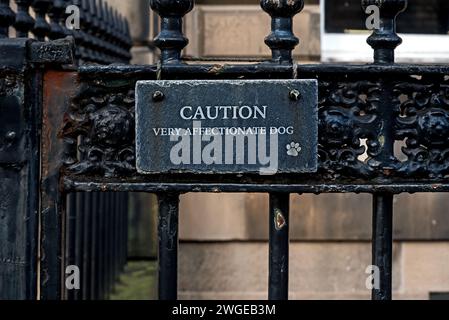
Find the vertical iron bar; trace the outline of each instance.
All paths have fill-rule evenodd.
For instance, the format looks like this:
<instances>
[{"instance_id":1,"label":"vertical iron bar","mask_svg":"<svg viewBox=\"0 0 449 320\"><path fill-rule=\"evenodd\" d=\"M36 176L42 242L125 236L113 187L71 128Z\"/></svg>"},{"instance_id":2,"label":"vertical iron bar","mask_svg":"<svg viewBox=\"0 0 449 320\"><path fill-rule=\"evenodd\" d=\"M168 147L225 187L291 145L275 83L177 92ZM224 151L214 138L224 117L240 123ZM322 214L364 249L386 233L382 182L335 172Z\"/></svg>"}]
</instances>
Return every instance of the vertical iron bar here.
<instances>
[{"instance_id":1,"label":"vertical iron bar","mask_svg":"<svg viewBox=\"0 0 449 320\"><path fill-rule=\"evenodd\" d=\"M96 259L95 272L94 270L95 276L95 281L94 285L95 291L95 300L99 300L102 299L102 286L103 288L102 279L102 269L103 271L102 256L103 249L102 246L102 225L103 221L102 218L104 205L103 202L103 194L99 192L97 195L98 201L98 208L96 214L97 225L96 228L96 243L95 247Z\"/></svg>"},{"instance_id":2,"label":"vertical iron bar","mask_svg":"<svg viewBox=\"0 0 449 320\"><path fill-rule=\"evenodd\" d=\"M104 237L105 241L105 270L104 268L105 276L105 299L108 299L111 289L111 270L110 265L111 267L110 256L111 258L110 249L110 229L111 231L110 222L110 213L111 209L110 200L111 196L109 192L105 193L106 205L104 214L105 222L105 233Z\"/></svg>"},{"instance_id":3,"label":"vertical iron bar","mask_svg":"<svg viewBox=\"0 0 449 320\"><path fill-rule=\"evenodd\" d=\"M97 12L99 23L99 28L98 35L100 40L101 52L102 50L101 59L101 63L105 64L112 61L110 57L109 46L106 33L107 31L107 18L105 9L105 5L103 1L104 0L99 0L97 4Z\"/></svg>"},{"instance_id":4,"label":"vertical iron bar","mask_svg":"<svg viewBox=\"0 0 449 320\"><path fill-rule=\"evenodd\" d=\"M118 248L118 244L117 240L119 240L118 235L117 229L118 225L118 198L119 194L117 193L113 193L113 213L112 211L113 216L112 237L112 246L113 268L113 290L115 290L115 286L118 278L118 252L119 254Z\"/></svg>"},{"instance_id":5,"label":"vertical iron bar","mask_svg":"<svg viewBox=\"0 0 449 320\"><path fill-rule=\"evenodd\" d=\"M123 235L122 248L122 272L123 272L126 266L127 262L127 258L126 254L127 250L126 251L128 239L127 238L127 233L126 231L128 223L127 222L127 200L126 202L127 197L127 193L124 192L122 195L122 231Z\"/></svg>"},{"instance_id":6,"label":"vertical iron bar","mask_svg":"<svg viewBox=\"0 0 449 320\"><path fill-rule=\"evenodd\" d=\"M129 216L128 212L129 204L129 193L125 193L124 208L124 233L125 237L124 248L124 262L125 266L126 266L128 259L128 238L129 240L128 232L129 228L128 230L129 223L128 222Z\"/></svg>"},{"instance_id":7,"label":"vertical iron bar","mask_svg":"<svg viewBox=\"0 0 449 320\"><path fill-rule=\"evenodd\" d=\"M373 266L380 269L379 287L374 286L372 293L372 300L392 300L392 271L393 229L393 203L394 195L390 193L378 193L373 195L373 231L372 238ZM378 124L379 130L378 135L379 145L378 150L370 150L370 153L375 153L374 159L379 170L388 173L400 166L394 155L396 113L395 115L396 106L399 102L393 91L393 86L389 79L379 79L379 91L371 93L370 102L378 114L380 123ZM366 9L373 4L379 8L380 15L379 20L380 28L374 29L372 35L367 39L367 43L374 49L374 64L395 64L395 49L403 42L396 32L396 17L407 8L408 0L393 0L385 2L378 2L374 0L362 0L362 7Z\"/></svg>"},{"instance_id":8,"label":"vertical iron bar","mask_svg":"<svg viewBox=\"0 0 449 320\"><path fill-rule=\"evenodd\" d=\"M83 264L82 268L83 272L82 291L82 300L91 300L90 291L91 274L92 252L92 215L93 217L92 211L93 197L92 193L86 193L85 197L84 210L84 215L83 238Z\"/></svg>"},{"instance_id":9,"label":"vertical iron bar","mask_svg":"<svg viewBox=\"0 0 449 320\"><path fill-rule=\"evenodd\" d=\"M122 256L123 254L122 270L124 271L127 264L128 256L127 257L128 247L128 199L129 193L124 192L126 193L123 193L123 202L122 206L123 206L122 210L123 220L123 235Z\"/></svg>"},{"instance_id":10,"label":"vertical iron bar","mask_svg":"<svg viewBox=\"0 0 449 320\"><path fill-rule=\"evenodd\" d=\"M32 78L28 80L28 84L25 89L30 91L24 98L23 113L28 115L26 127L28 132L27 144L30 149L24 150L25 153L29 152L29 156L27 174L30 180L27 183L27 193L29 198L27 206L28 211L23 213L23 218L26 222L27 234L26 251L27 271L27 291L26 296L33 298L37 296L37 270L39 245L38 238L39 223L44 224L53 218L52 228L58 229L60 222L58 214L53 215L54 212L60 210L60 203L59 192L54 193L55 198L53 204L57 204L51 210L46 206L45 197L42 195L48 190L40 186L41 178L45 179L41 172L42 148L41 144L42 134L41 136L42 126L41 119L43 115L43 101L44 95L41 88L43 81L43 74L37 71ZM55 297L59 295L60 265L51 270L47 270L48 282L55 285L54 289ZM59 257L62 253L60 250L61 239L59 233L57 238L58 242L54 244L55 255L57 262L61 262ZM44 227L42 227L41 240L51 237L51 231ZM42 210L40 216L42 221L39 221L39 210ZM43 270L42 266L46 264L41 262L41 271ZM20 184L25 183L23 180Z\"/></svg>"},{"instance_id":11,"label":"vertical iron bar","mask_svg":"<svg viewBox=\"0 0 449 320\"><path fill-rule=\"evenodd\" d=\"M130 63L130 61L132 58L131 50L134 44L131 34L130 27L128 19L126 19L124 20L125 34L125 40L126 58L125 63Z\"/></svg>"},{"instance_id":12,"label":"vertical iron bar","mask_svg":"<svg viewBox=\"0 0 449 320\"><path fill-rule=\"evenodd\" d=\"M270 196L270 211L269 232L270 236L269 241L269 300L288 300L289 261L289 221L290 195L285 193L272 193Z\"/></svg>"},{"instance_id":13,"label":"vertical iron bar","mask_svg":"<svg viewBox=\"0 0 449 320\"><path fill-rule=\"evenodd\" d=\"M68 12L67 13L67 9L71 4L71 0L62 0L63 6L63 10L60 16L59 17L59 23L61 27L64 34L64 37L71 36L72 34L71 30L68 29L66 24L67 18L69 18L71 14L70 15L70 11Z\"/></svg>"},{"instance_id":14,"label":"vertical iron bar","mask_svg":"<svg viewBox=\"0 0 449 320\"><path fill-rule=\"evenodd\" d=\"M107 212L108 220L108 227L107 231L108 235L108 300L113 290L114 279L113 276L113 213L114 207L113 198L114 194L110 192L109 194L108 192L108 204L109 208Z\"/></svg>"},{"instance_id":15,"label":"vertical iron bar","mask_svg":"<svg viewBox=\"0 0 449 320\"><path fill-rule=\"evenodd\" d=\"M118 208L119 214L119 224L118 222L119 230L118 228L119 236L118 246L117 250L119 251L119 272L123 272L124 260L124 250L123 252L124 247L123 247L125 239L124 238L124 227L123 229L124 223L124 192L120 192L122 193L119 193L119 204Z\"/></svg>"},{"instance_id":16,"label":"vertical iron bar","mask_svg":"<svg viewBox=\"0 0 449 320\"><path fill-rule=\"evenodd\" d=\"M372 300L392 300L392 272L393 228L393 195L386 193L384 194L373 194L373 235L372 252L373 266L379 268L380 274L379 283L379 287L372 290Z\"/></svg>"},{"instance_id":17,"label":"vertical iron bar","mask_svg":"<svg viewBox=\"0 0 449 320\"><path fill-rule=\"evenodd\" d=\"M84 223L84 215L83 213L84 209L85 197L85 193L77 193L76 209L76 213L75 244L75 265L79 268L80 272L80 284L82 284L84 279L83 268L83 245L84 239L83 235ZM75 300L82 300L82 292L83 288L80 290L75 290Z\"/></svg>"},{"instance_id":18,"label":"vertical iron bar","mask_svg":"<svg viewBox=\"0 0 449 320\"><path fill-rule=\"evenodd\" d=\"M16 30L16 36L19 38L29 38L29 31L33 28L34 24L34 20L29 13L29 9L33 1L34 0L15 0L17 7L17 11L14 26Z\"/></svg>"},{"instance_id":19,"label":"vertical iron bar","mask_svg":"<svg viewBox=\"0 0 449 320\"><path fill-rule=\"evenodd\" d=\"M108 295L108 281L109 277L108 272L109 272L108 263L108 217L109 205L108 201L109 199L109 195L107 192L103 194L104 198L103 222L103 269L102 269L104 285L103 299L106 300Z\"/></svg>"},{"instance_id":20,"label":"vertical iron bar","mask_svg":"<svg viewBox=\"0 0 449 320\"><path fill-rule=\"evenodd\" d=\"M89 268L90 279L89 283L90 299L94 300L98 299L96 292L96 288L98 280L96 271L98 267L97 265L98 263L97 257L98 255L98 232L99 200L98 193L94 192L92 195L91 225L91 237L90 235L91 243L90 242L91 249L91 253L90 255L91 259L90 270Z\"/></svg>"},{"instance_id":21,"label":"vertical iron bar","mask_svg":"<svg viewBox=\"0 0 449 320\"><path fill-rule=\"evenodd\" d=\"M109 232L110 240L110 260L111 276L110 280L111 284L111 293L114 292L115 286L115 252L114 248L115 244L115 215L116 211L115 204L115 198L116 194L111 192L111 196L110 200L111 204L111 209L109 213L110 215L110 228Z\"/></svg>"},{"instance_id":22,"label":"vertical iron bar","mask_svg":"<svg viewBox=\"0 0 449 320\"><path fill-rule=\"evenodd\" d=\"M46 36L50 33L51 28L46 19L46 16L52 4L52 0L35 0L32 4L36 17L34 26L33 31L34 34L39 41L45 41Z\"/></svg>"},{"instance_id":23,"label":"vertical iron bar","mask_svg":"<svg viewBox=\"0 0 449 320\"><path fill-rule=\"evenodd\" d=\"M95 43L95 38L93 35L93 31L92 26L93 20L91 14L90 6L91 2L87 0L81 0L81 11L84 18L82 26L84 32L86 43L86 48L89 55L88 60L93 63L98 61L98 58Z\"/></svg>"},{"instance_id":24,"label":"vertical iron bar","mask_svg":"<svg viewBox=\"0 0 449 320\"><path fill-rule=\"evenodd\" d=\"M379 8L379 28L375 28L371 36L367 39L367 43L374 49L374 63L379 64L387 64L394 63L395 57L395 49L402 43L402 39L396 34L396 19L399 14L405 10L408 4L408 0L394 0L379 2L375 0L362 0L362 7L366 9L373 4Z\"/></svg>"},{"instance_id":25,"label":"vertical iron bar","mask_svg":"<svg viewBox=\"0 0 449 320\"><path fill-rule=\"evenodd\" d=\"M114 250L115 254L116 282L117 282L120 276L121 268L121 240L122 242L121 233L121 199L122 194L119 192L120 193L116 193L116 198L115 205L116 209L115 228L115 246Z\"/></svg>"},{"instance_id":26,"label":"vertical iron bar","mask_svg":"<svg viewBox=\"0 0 449 320\"><path fill-rule=\"evenodd\" d=\"M292 52L299 43L299 39L293 33L293 17L304 9L304 0L283 0L277 1L261 0L260 4L263 10L271 16L271 33L266 37L265 42L270 48L272 52L272 63L289 64L293 63Z\"/></svg>"},{"instance_id":27,"label":"vertical iron bar","mask_svg":"<svg viewBox=\"0 0 449 320\"><path fill-rule=\"evenodd\" d=\"M193 9L194 4L194 0L181 0L179 1L151 1L151 7L161 18L161 31L159 34L154 40L155 45L161 50L161 63L180 63L182 50L187 46L188 40L183 33L183 22L182 18Z\"/></svg>"},{"instance_id":28,"label":"vertical iron bar","mask_svg":"<svg viewBox=\"0 0 449 320\"><path fill-rule=\"evenodd\" d=\"M65 34L64 30L61 25L60 23L60 19L63 14L64 14L65 8L65 2L61 0L53 0L48 15L50 19L50 27L49 38L52 40L57 39L64 38Z\"/></svg>"},{"instance_id":29,"label":"vertical iron bar","mask_svg":"<svg viewBox=\"0 0 449 320\"><path fill-rule=\"evenodd\" d=\"M109 238L110 244L110 261L109 259L111 273L110 276L110 284L111 288L110 291L111 295L114 291L115 283L115 265L114 267L115 261L114 238L114 231L115 225L114 227L115 213L115 193L111 193L110 196L110 222Z\"/></svg>"},{"instance_id":30,"label":"vertical iron bar","mask_svg":"<svg viewBox=\"0 0 449 320\"><path fill-rule=\"evenodd\" d=\"M106 291L106 256L105 252L106 244L105 238L106 230L105 224L106 218L105 220L106 212L106 194L101 192L100 197L99 224L99 248L100 246L99 255L99 268L97 271L98 276L99 294L99 299L104 300Z\"/></svg>"},{"instance_id":31,"label":"vertical iron bar","mask_svg":"<svg viewBox=\"0 0 449 320\"><path fill-rule=\"evenodd\" d=\"M171 193L158 194L159 208L159 300L177 300L177 284L178 276L177 272L178 254L178 230L179 208L179 194Z\"/></svg>"},{"instance_id":32,"label":"vertical iron bar","mask_svg":"<svg viewBox=\"0 0 449 320\"><path fill-rule=\"evenodd\" d=\"M14 24L15 18L15 13L11 10L10 5L10 0L0 0L0 39L3 38L8 38L9 36L9 27Z\"/></svg>"},{"instance_id":33,"label":"vertical iron bar","mask_svg":"<svg viewBox=\"0 0 449 320\"><path fill-rule=\"evenodd\" d=\"M97 63L101 63L102 61L102 57L100 40L98 36L100 23L99 17L97 11L97 1L95 0L89 0L89 4L90 14L92 20L91 25L91 30L90 34L91 34L94 45L95 57Z\"/></svg>"},{"instance_id":34,"label":"vertical iron bar","mask_svg":"<svg viewBox=\"0 0 449 320\"><path fill-rule=\"evenodd\" d=\"M76 265L76 235L77 217L77 213L78 195L75 193L71 193L67 196L68 198L68 206L66 224L66 267L72 265ZM75 300L75 290L66 290L66 296L67 300Z\"/></svg>"},{"instance_id":35,"label":"vertical iron bar","mask_svg":"<svg viewBox=\"0 0 449 320\"><path fill-rule=\"evenodd\" d=\"M89 48L89 38L86 32L86 17L83 10L80 11L80 30L73 30L73 32L79 57L78 64L84 64L90 62L91 57L91 53ZM77 6L81 9L82 7L82 0L73 0L73 5Z\"/></svg>"},{"instance_id":36,"label":"vertical iron bar","mask_svg":"<svg viewBox=\"0 0 449 320\"><path fill-rule=\"evenodd\" d=\"M67 221L68 225L68 237L69 235L68 244L68 252L67 265L77 265L77 238L78 220L77 213L78 215L79 198L79 194L75 193L71 193L69 196L69 201L70 203L68 217ZM69 300L75 300L77 294L76 290L70 290L67 296Z\"/></svg>"},{"instance_id":37,"label":"vertical iron bar","mask_svg":"<svg viewBox=\"0 0 449 320\"><path fill-rule=\"evenodd\" d=\"M106 1L104 4L103 18L105 30L104 36L105 38L105 44L106 48L105 48L109 53L108 58L106 63L112 63L116 62L116 55L114 49L112 34L111 22L110 9L109 5Z\"/></svg>"}]
</instances>

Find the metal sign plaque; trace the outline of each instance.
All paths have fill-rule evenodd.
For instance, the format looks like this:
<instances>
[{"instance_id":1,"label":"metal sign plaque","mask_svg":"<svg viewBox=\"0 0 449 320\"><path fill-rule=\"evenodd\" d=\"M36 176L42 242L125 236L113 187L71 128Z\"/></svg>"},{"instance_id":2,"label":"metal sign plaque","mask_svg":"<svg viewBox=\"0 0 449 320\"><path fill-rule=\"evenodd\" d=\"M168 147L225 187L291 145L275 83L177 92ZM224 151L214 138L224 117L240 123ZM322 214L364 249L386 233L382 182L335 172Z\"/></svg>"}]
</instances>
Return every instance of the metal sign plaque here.
<instances>
[{"instance_id":1,"label":"metal sign plaque","mask_svg":"<svg viewBox=\"0 0 449 320\"><path fill-rule=\"evenodd\" d=\"M286 173L308 173L317 171L318 146L318 86L316 80L266 80L254 81L244 80L205 81L194 80L190 81L138 81L136 89L136 138L137 170L143 174L178 173L209 174L253 174L270 175Z\"/></svg>"}]
</instances>

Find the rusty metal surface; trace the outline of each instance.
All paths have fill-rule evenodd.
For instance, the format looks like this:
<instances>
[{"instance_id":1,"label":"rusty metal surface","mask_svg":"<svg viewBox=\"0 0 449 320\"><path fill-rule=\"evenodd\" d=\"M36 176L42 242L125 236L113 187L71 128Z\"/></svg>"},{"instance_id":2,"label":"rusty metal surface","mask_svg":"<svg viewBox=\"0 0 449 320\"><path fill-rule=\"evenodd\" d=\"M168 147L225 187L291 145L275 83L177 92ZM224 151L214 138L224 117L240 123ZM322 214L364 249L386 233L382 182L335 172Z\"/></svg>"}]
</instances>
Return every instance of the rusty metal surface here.
<instances>
[{"instance_id":1,"label":"rusty metal surface","mask_svg":"<svg viewBox=\"0 0 449 320\"><path fill-rule=\"evenodd\" d=\"M44 74L43 101L42 151L41 213L41 266L40 270L41 284L41 297L45 299L60 299L62 285L60 276L62 263L64 258L61 246L63 242L61 230L64 229L65 198L59 184L61 163L64 163L64 143L58 136L63 123L65 111L68 107L70 98L76 89L76 73L64 71L49 71Z\"/></svg>"}]
</instances>

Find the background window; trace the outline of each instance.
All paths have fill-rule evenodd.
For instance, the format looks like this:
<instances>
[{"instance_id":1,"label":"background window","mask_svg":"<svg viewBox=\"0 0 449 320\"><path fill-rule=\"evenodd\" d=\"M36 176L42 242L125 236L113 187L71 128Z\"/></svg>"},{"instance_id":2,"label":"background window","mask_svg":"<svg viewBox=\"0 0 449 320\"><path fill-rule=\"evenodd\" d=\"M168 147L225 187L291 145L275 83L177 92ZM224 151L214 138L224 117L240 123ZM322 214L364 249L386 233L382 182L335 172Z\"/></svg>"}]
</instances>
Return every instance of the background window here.
<instances>
[{"instance_id":1,"label":"background window","mask_svg":"<svg viewBox=\"0 0 449 320\"><path fill-rule=\"evenodd\" d=\"M449 1L445 0L415 0L409 2L407 10L399 16L397 28L399 33L412 34L448 34L449 28ZM325 28L327 33L346 33L355 30L365 30L365 22L366 17L361 6L361 0L347 0L343 1L327 1L325 13Z\"/></svg>"}]
</instances>

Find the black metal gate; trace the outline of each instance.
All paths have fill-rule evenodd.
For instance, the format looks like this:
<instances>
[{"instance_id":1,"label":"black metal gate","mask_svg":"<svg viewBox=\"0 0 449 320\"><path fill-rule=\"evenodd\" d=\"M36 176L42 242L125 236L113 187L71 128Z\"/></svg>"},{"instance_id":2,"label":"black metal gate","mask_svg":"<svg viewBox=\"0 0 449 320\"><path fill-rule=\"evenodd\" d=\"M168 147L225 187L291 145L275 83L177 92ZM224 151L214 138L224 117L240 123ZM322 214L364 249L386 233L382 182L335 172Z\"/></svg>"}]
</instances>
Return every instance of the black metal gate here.
<instances>
[{"instance_id":1,"label":"black metal gate","mask_svg":"<svg viewBox=\"0 0 449 320\"><path fill-rule=\"evenodd\" d=\"M368 193L373 195L373 264L380 269L380 288L373 290L372 299L387 300L392 298L392 269L393 197L399 193L432 192L447 192L449 168L449 67L443 66L394 64L394 51L401 41L395 31L395 17L407 7L407 0L362 0L362 6L377 5L380 9L380 28L369 37L368 42L374 50L374 63L365 65L303 65L292 62L292 51L299 42L292 32L292 18L305 6L302 0L261 0L261 6L272 18L272 31L265 41L272 51L272 60L254 64L223 64L183 63L181 52L188 42L183 34L182 19L193 7L193 0L152 0L151 7L161 16L161 31L155 42L162 54L158 65L134 66L125 64L87 65L82 62L107 63L128 61L130 44L126 24L118 22L117 14L105 14L104 9L96 10L96 1L72 1L82 5L82 29L72 32L77 44L73 59L71 39L42 42L26 39L6 39L7 27L14 24L14 16L9 9L8 0L0 2L0 48L1 57L0 82L1 120L0 174L2 178L0 223L0 297L36 299L38 284L41 299L76 298L64 289L64 267L77 263L89 277L85 284L91 289L77 298L104 298L116 274L125 263L126 213L126 192L157 193L159 200L159 299L177 299L178 208L180 194L191 192L253 192L270 194L270 218L269 299L288 299L289 215L289 198L291 193ZM135 151L135 85L138 80L163 80L216 79L317 79L319 84L319 168L317 173L272 176L179 174L143 176L137 173ZM33 33L41 40L47 35L55 39L64 36L58 31L64 20L63 11L52 9L62 1L33 1L37 15ZM31 1L16 1L19 5L15 26L23 37L33 28L26 13ZM49 11L52 23L51 28L42 20ZM397 144L403 144L401 157L394 151ZM81 62L76 68L73 60Z\"/></svg>"}]
</instances>

